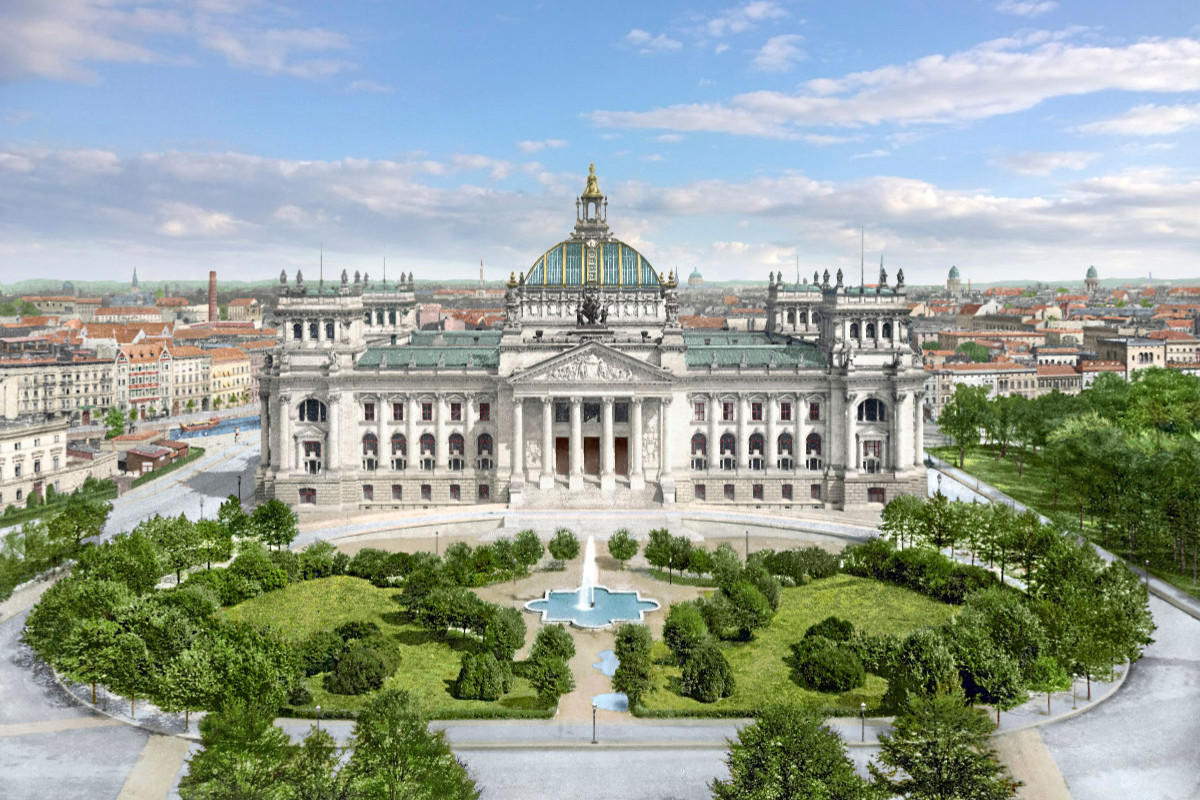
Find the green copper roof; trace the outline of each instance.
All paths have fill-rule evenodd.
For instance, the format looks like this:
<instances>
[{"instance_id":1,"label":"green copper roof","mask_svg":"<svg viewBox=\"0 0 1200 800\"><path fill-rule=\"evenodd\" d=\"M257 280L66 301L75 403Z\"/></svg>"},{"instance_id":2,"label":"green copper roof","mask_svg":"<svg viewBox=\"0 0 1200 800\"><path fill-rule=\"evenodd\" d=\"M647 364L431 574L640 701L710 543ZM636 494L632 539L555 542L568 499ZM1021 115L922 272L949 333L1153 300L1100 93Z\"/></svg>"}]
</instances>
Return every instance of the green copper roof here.
<instances>
[{"instance_id":1,"label":"green copper roof","mask_svg":"<svg viewBox=\"0 0 1200 800\"><path fill-rule=\"evenodd\" d=\"M499 360L498 347L417 346L400 345L368 348L358 362L358 368L402 369L406 368L429 369L441 367L448 368L478 368L485 369L497 367Z\"/></svg>"},{"instance_id":2,"label":"green copper roof","mask_svg":"<svg viewBox=\"0 0 1200 800\"><path fill-rule=\"evenodd\" d=\"M493 347L498 345L502 336L502 332L489 330L485 331L414 331L411 335L410 344L416 346L437 346L441 344L448 346L466 346L477 345L483 347Z\"/></svg>"},{"instance_id":3,"label":"green copper roof","mask_svg":"<svg viewBox=\"0 0 1200 800\"><path fill-rule=\"evenodd\" d=\"M544 253L525 274L525 286L570 286L593 285L598 287L615 286L660 286L660 278L648 260L627 244L616 240L597 242L593 250L589 250L586 242L577 240L564 240Z\"/></svg>"},{"instance_id":4,"label":"green copper roof","mask_svg":"<svg viewBox=\"0 0 1200 800\"><path fill-rule=\"evenodd\" d=\"M948 278L959 278L960 276L959 270L956 266L952 266L949 271Z\"/></svg>"},{"instance_id":5,"label":"green copper roof","mask_svg":"<svg viewBox=\"0 0 1200 800\"><path fill-rule=\"evenodd\" d=\"M723 368L741 367L758 368L774 367L779 368L810 367L820 367L825 365L823 356L815 345L805 342L794 341L790 343L774 342L767 334L759 332L716 331L712 332L684 332L686 346L686 364L690 369Z\"/></svg>"}]
</instances>

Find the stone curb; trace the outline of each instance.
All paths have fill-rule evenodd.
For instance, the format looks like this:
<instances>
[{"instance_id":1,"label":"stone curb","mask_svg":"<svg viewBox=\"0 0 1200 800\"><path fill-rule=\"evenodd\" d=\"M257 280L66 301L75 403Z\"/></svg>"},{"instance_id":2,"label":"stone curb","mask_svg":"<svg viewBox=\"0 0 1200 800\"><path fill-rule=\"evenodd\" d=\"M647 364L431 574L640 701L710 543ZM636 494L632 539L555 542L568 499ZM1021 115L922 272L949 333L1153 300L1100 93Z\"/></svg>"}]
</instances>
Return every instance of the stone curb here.
<instances>
[{"instance_id":1,"label":"stone curb","mask_svg":"<svg viewBox=\"0 0 1200 800\"><path fill-rule=\"evenodd\" d=\"M199 735L188 732L168 731L131 718L127 718L122 715L112 713L81 697L72 690L59 674L56 669L51 666L51 671L57 684L76 702L97 714L107 717L130 727L138 728L152 734L164 736L170 736L198 743L202 740Z\"/></svg>"}]
</instances>

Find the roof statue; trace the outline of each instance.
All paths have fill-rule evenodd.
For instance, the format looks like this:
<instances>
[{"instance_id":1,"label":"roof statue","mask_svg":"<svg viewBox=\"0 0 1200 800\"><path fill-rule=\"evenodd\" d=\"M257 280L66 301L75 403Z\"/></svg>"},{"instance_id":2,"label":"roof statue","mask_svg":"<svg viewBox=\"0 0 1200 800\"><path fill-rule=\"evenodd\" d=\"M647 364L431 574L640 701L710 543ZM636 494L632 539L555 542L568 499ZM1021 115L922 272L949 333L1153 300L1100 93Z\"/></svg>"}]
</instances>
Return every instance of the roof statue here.
<instances>
[{"instance_id":1,"label":"roof statue","mask_svg":"<svg viewBox=\"0 0 1200 800\"><path fill-rule=\"evenodd\" d=\"M281 269L280 277L280 281L281 285L285 285L287 282L286 271Z\"/></svg>"},{"instance_id":2,"label":"roof statue","mask_svg":"<svg viewBox=\"0 0 1200 800\"><path fill-rule=\"evenodd\" d=\"M348 285L348 273L346 269L343 269L341 273L341 285L344 286Z\"/></svg>"},{"instance_id":3,"label":"roof statue","mask_svg":"<svg viewBox=\"0 0 1200 800\"><path fill-rule=\"evenodd\" d=\"M597 177L595 173L594 162L589 165L589 174L584 192L581 197L585 199L598 199L604 197L599 189Z\"/></svg>"}]
</instances>

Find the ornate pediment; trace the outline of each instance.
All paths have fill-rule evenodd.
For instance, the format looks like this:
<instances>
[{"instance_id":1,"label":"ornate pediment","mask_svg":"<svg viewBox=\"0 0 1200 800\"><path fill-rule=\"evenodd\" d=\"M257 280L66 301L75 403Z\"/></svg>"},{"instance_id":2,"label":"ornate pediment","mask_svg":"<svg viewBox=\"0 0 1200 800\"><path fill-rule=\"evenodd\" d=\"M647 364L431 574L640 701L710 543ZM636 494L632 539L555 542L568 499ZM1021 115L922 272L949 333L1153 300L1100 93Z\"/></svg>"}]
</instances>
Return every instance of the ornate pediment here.
<instances>
[{"instance_id":1,"label":"ornate pediment","mask_svg":"<svg viewBox=\"0 0 1200 800\"><path fill-rule=\"evenodd\" d=\"M598 343L591 342L581 345L533 366L514 376L513 383L600 384L625 383L669 383L672 377L660 368Z\"/></svg>"}]
</instances>

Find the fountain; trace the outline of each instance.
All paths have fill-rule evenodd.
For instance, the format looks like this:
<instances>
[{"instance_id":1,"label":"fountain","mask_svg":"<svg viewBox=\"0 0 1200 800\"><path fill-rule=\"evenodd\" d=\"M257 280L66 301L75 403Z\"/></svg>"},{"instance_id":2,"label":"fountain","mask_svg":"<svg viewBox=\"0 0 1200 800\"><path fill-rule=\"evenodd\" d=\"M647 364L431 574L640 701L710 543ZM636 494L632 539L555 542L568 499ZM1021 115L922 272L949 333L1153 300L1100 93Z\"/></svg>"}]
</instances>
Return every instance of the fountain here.
<instances>
[{"instance_id":1,"label":"fountain","mask_svg":"<svg viewBox=\"0 0 1200 800\"><path fill-rule=\"evenodd\" d=\"M659 610L660 605L656 600L642 598L637 591L614 591L598 585L598 571L594 538L589 536L585 548L581 584L576 590L548 590L543 598L527 602L525 606L527 610L540 613L544 622L568 622L581 628L604 628L616 622L628 621L643 622L645 612Z\"/></svg>"}]
</instances>

